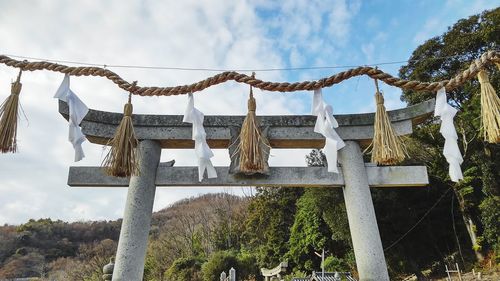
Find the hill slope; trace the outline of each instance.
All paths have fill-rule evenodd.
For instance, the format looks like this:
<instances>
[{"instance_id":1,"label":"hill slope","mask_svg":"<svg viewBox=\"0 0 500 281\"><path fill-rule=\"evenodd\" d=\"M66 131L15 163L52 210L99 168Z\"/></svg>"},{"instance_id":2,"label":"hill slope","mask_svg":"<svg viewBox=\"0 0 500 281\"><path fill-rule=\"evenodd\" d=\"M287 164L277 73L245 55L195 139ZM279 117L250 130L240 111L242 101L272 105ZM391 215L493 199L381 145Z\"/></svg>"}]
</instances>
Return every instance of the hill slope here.
<instances>
[{"instance_id":1,"label":"hill slope","mask_svg":"<svg viewBox=\"0 0 500 281\"><path fill-rule=\"evenodd\" d=\"M42 219L31 220L19 226L5 225L0 227L0 278L39 277L49 277L59 280L81 280L86 276L100 277L102 267L115 253L121 224L121 220L109 221L93 221L68 223L60 220ZM238 212L245 208L247 199L227 194L207 194L197 197L181 200L153 214L151 236L151 243L163 237L176 237L173 241L178 252L187 251L197 251L193 247L194 231L203 230L203 240L200 245L207 253L211 251L212 230L229 217L227 214Z\"/></svg>"}]
</instances>

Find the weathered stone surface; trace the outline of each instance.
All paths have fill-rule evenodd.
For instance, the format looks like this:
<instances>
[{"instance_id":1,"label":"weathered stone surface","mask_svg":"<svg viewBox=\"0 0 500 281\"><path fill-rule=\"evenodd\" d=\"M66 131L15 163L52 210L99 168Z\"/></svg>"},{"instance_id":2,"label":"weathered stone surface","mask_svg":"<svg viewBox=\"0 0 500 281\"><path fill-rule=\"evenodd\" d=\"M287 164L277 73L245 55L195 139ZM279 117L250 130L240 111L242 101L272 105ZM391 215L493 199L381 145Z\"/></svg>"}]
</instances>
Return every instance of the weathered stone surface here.
<instances>
[{"instance_id":1,"label":"weathered stone surface","mask_svg":"<svg viewBox=\"0 0 500 281\"><path fill-rule=\"evenodd\" d=\"M152 213L154 199L156 188L154 180L158 169L161 153L161 148L157 142L149 140L140 141L138 148L140 175L131 177L120 234L114 267L112 281L142 280L144 271L145 257Z\"/></svg>"},{"instance_id":2,"label":"weathered stone surface","mask_svg":"<svg viewBox=\"0 0 500 281\"><path fill-rule=\"evenodd\" d=\"M262 127L269 127L268 135L270 143L273 148L320 148L324 146L324 137L313 131L316 117L309 115L301 115L299 116L259 116ZM163 148L194 148L194 143L191 139L192 130L191 124L183 123L181 115L133 115L134 126L138 139L149 139L159 141ZM81 125L83 131L91 142L105 145L113 135L117 126L122 118L122 114L90 110ZM363 146L368 144L373 136L373 130L374 112L364 114L335 115L340 126L337 131L341 138L345 140L359 140ZM211 148L227 148L231 143L230 127L240 127L245 116L205 116L204 126L207 134L207 141ZM430 100L420 104L388 112L397 134L404 135L412 132L412 126L422 121L434 110L434 100ZM68 113L68 108L66 103L60 101L59 106L60 113L67 119Z\"/></svg>"},{"instance_id":3,"label":"weathered stone surface","mask_svg":"<svg viewBox=\"0 0 500 281\"><path fill-rule=\"evenodd\" d=\"M271 116L259 116L261 124L261 126L308 127L315 125L316 117L311 115L275 115ZM388 114L392 122L407 120L415 120L416 124L422 121L417 119L420 117L427 117L434 109L435 99L430 100L405 108L389 111ZM191 127L191 124L182 122L183 115L147 115L133 114L134 124L138 126L161 127ZM340 126L349 126L372 125L374 121L374 113L363 113L359 114L346 114L334 115ZM241 126L245 116L229 116L218 115L214 116L205 116L204 123L204 127L237 126ZM105 124L118 125L123 117L122 113L116 113L94 110L90 110L85 119L85 121L95 122ZM65 102L59 100L59 112L67 119L69 108Z\"/></svg>"},{"instance_id":4,"label":"weathered stone surface","mask_svg":"<svg viewBox=\"0 0 500 281\"><path fill-rule=\"evenodd\" d=\"M309 186L313 187L328 186L344 186L344 180L342 166L339 174L329 173L326 167L270 167L270 176L245 176L229 174L229 167L216 167L218 178L210 179L205 179L201 182L198 182L198 167L170 167L161 165L158 169L155 182L156 186L274 186ZM369 185L373 187L423 186L428 184L427 169L423 166L390 166L378 167L372 164L365 164L367 172ZM99 186L110 187L128 187L128 178L118 178L106 176L103 169L99 167L70 167L68 182L68 186L79 187Z\"/></svg>"},{"instance_id":5,"label":"weathered stone surface","mask_svg":"<svg viewBox=\"0 0 500 281\"><path fill-rule=\"evenodd\" d=\"M288 267L288 263L289 262L285 261L283 262L282 262L277 266L271 269L263 268L260 269L262 276L266 277L266 281L268 278L268 277L275 276L279 276L282 272L286 272L286 271Z\"/></svg>"},{"instance_id":6,"label":"weathered stone surface","mask_svg":"<svg viewBox=\"0 0 500 281\"><path fill-rule=\"evenodd\" d=\"M374 208L369 187L370 177L368 173L369 169L365 169L361 150L358 144L353 141L346 141L346 146L339 153L339 160L342 164L344 168L344 175L345 181L344 196L348 219L352 242L360 281L389 281L388 272L376 219Z\"/></svg>"}]
</instances>

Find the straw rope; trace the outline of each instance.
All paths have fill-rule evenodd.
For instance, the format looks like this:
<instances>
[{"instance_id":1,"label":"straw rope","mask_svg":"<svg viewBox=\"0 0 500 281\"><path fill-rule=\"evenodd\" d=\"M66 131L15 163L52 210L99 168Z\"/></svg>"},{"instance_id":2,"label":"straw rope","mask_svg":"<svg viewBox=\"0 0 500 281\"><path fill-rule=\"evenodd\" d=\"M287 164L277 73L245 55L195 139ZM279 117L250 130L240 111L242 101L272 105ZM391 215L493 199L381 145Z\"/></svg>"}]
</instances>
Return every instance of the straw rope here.
<instances>
[{"instance_id":1,"label":"straw rope","mask_svg":"<svg viewBox=\"0 0 500 281\"><path fill-rule=\"evenodd\" d=\"M260 126L260 122L256 115L256 101L253 95L253 90L251 85L250 88L250 92L248 102L248 112L242 124L237 146L236 153L239 153L239 172L247 175L258 174L267 174L269 169L267 162L265 147L270 147L267 136L263 135ZM252 77L254 77L256 73L252 73Z\"/></svg>"},{"instance_id":2,"label":"straw rope","mask_svg":"<svg viewBox=\"0 0 500 281\"><path fill-rule=\"evenodd\" d=\"M132 93L130 91L128 101L124 106L124 112L122 120L117 128L113 137L108 143L107 145L112 147L111 148L101 164L105 167L105 171L107 175L118 177L128 177L133 175L137 175L140 173L136 148L138 143L133 126L132 116L133 110L133 106L131 102L131 97Z\"/></svg>"},{"instance_id":3,"label":"straw rope","mask_svg":"<svg viewBox=\"0 0 500 281\"><path fill-rule=\"evenodd\" d=\"M0 153L17 152L17 129L19 106L19 95L21 91L22 85L20 81L22 73L22 70L20 70L16 80L11 86L11 94L0 107Z\"/></svg>"},{"instance_id":4,"label":"straw rope","mask_svg":"<svg viewBox=\"0 0 500 281\"><path fill-rule=\"evenodd\" d=\"M494 89L489 80L488 75L485 71L480 71L478 74L478 79L481 86L481 120L482 118L484 140L493 143L500 143L500 99L497 95Z\"/></svg>"},{"instance_id":5,"label":"straw rope","mask_svg":"<svg viewBox=\"0 0 500 281\"><path fill-rule=\"evenodd\" d=\"M423 91L433 92L444 86L448 92L458 87L467 81L475 78L479 71L487 65L493 63L500 63L500 52L492 50L483 54L477 59L472 62L468 68L451 79L435 82L424 82L400 79L373 67L366 66L350 69L325 78L314 81L307 81L291 83L285 82L280 83L260 80L248 75L232 71L226 71L192 84L169 87L140 87L126 81L117 74L109 69L97 67L71 67L61 64L44 61L36 62L22 61L16 60L4 55L0 55L0 63L9 66L19 68L25 71L47 70L67 74L74 76L94 76L105 77L127 92L131 92L136 95L145 96L165 96L186 94L204 90L209 87L231 80L235 81L239 83L244 83L263 90L281 92L308 91L325 87L329 87L356 76L366 75L374 79L380 80L389 85L397 87L404 90Z\"/></svg>"}]
</instances>

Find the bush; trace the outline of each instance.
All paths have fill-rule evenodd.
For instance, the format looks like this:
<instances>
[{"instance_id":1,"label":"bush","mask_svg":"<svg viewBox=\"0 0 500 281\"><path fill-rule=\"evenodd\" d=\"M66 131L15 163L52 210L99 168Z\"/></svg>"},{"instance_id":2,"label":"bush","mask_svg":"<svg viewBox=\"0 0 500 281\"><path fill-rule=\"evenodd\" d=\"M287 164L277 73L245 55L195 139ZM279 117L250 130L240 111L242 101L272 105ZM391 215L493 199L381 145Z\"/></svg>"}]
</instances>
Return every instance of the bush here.
<instances>
[{"instance_id":1,"label":"bush","mask_svg":"<svg viewBox=\"0 0 500 281\"><path fill-rule=\"evenodd\" d=\"M345 259L339 258L335 256L328 256L325 260L324 262L325 272L350 272L350 268L348 263Z\"/></svg>"},{"instance_id":2,"label":"bush","mask_svg":"<svg viewBox=\"0 0 500 281\"><path fill-rule=\"evenodd\" d=\"M203 280L210 281L219 280L220 275L223 271L229 274L229 270L232 268L236 269L237 280L246 280L260 275L259 270L256 264L256 257L248 253L242 253L238 255L233 251L220 251L213 254L208 261L204 264L202 268L203 276Z\"/></svg>"},{"instance_id":3,"label":"bush","mask_svg":"<svg viewBox=\"0 0 500 281\"><path fill-rule=\"evenodd\" d=\"M202 276L201 272L202 264L206 261L202 259L195 257L189 257L185 258L180 258L174 261L170 268L166 272L167 280L178 281L176 280L193 281L202 281Z\"/></svg>"},{"instance_id":4,"label":"bush","mask_svg":"<svg viewBox=\"0 0 500 281\"><path fill-rule=\"evenodd\" d=\"M500 208L497 206L500 206L500 196L493 196L485 199L479 206L481 213L482 222L484 227L484 231L483 235L489 245L494 252L500 253L500 224L498 223L498 219L500 216Z\"/></svg>"},{"instance_id":5,"label":"bush","mask_svg":"<svg viewBox=\"0 0 500 281\"><path fill-rule=\"evenodd\" d=\"M241 277L242 278L238 280L253 280L258 276L260 276L260 270L257 265L257 260L256 256L252 254L247 252L242 252L244 253L239 253L237 257L238 263L237 272L237 276Z\"/></svg>"},{"instance_id":6,"label":"bush","mask_svg":"<svg viewBox=\"0 0 500 281\"><path fill-rule=\"evenodd\" d=\"M219 280L220 274L224 271L227 275L230 268L234 268L238 271L238 261L234 252L230 251L220 251L214 253L207 262L203 265L202 269L203 275L203 280L210 281Z\"/></svg>"}]
</instances>

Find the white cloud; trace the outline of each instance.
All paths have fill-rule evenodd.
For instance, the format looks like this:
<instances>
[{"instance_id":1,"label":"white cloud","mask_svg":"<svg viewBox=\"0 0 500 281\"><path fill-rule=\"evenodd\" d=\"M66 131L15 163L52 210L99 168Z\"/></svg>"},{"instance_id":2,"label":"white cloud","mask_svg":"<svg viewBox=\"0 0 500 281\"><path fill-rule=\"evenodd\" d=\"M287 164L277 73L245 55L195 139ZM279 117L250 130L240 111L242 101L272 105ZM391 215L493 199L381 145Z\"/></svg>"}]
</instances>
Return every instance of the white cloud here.
<instances>
[{"instance_id":1,"label":"white cloud","mask_svg":"<svg viewBox=\"0 0 500 281\"><path fill-rule=\"evenodd\" d=\"M214 68L270 68L296 66L317 66L366 63L371 60L394 60L392 50L408 49L407 58L414 45L442 32L457 19L495 6L494 1L459 1L443 11L423 9L419 15L426 23L414 26L404 24L409 20L394 12L390 19L380 18L372 11L361 11L362 1L330 0L298 0L290 1L248 0L220 1L216 4L207 0L163 1L157 0L105 1L0 1L0 53L111 64L118 64ZM64 76L49 72L31 72L23 75L21 101L29 120L29 126L24 120L19 127L19 154L0 154L0 223L20 223L30 218L49 217L66 220L111 219L121 217L127 189L99 188L68 188L66 182L68 167L72 165L73 151L67 139L67 123L57 112L57 101L51 97ZM242 115L246 113L248 86L235 83L225 83L195 94L195 105L206 114ZM335 113L374 112L373 81L365 77L357 77L324 91L326 100L333 105ZM104 78L74 77L71 82L72 88L91 108L121 113L128 94ZM129 81L138 80L140 85L168 86L192 83L216 73L204 72L111 68ZM309 114L311 97L306 93L282 94L255 90L259 114ZM133 97L134 113L165 114L183 114L186 102L186 96L167 97ZM228 189L202 188L159 188L154 208L159 209L178 199L201 193ZM332 75L336 70L323 71L279 72L258 72L257 77L265 80L284 81L310 80ZM304 156L309 150L272 150L271 165L305 165ZM164 149L161 161L175 159L178 165L195 165L194 151ZM84 147L87 157L77 165L96 166L100 164L103 154L102 146L85 143ZM0 64L0 102L8 95L10 83L18 71ZM398 89L382 85L388 110L402 107ZM229 157L225 150L215 150L214 165L228 165ZM402 46L388 46L402 32L415 35ZM388 29L364 35L364 27L374 28L381 22L388 23ZM384 70L391 69L394 74L398 66L385 66ZM360 13L369 13L365 23ZM229 189L243 195L241 188Z\"/></svg>"},{"instance_id":2,"label":"white cloud","mask_svg":"<svg viewBox=\"0 0 500 281\"><path fill-rule=\"evenodd\" d=\"M353 16L359 11L361 5L361 1L349 1L339 0L334 2L331 6L331 11L328 17L328 32L330 36L332 36L334 41L342 44L346 42L348 38L348 35L351 30L350 21Z\"/></svg>"},{"instance_id":3,"label":"white cloud","mask_svg":"<svg viewBox=\"0 0 500 281\"><path fill-rule=\"evenodd\" d=\"M485 10L494 8L498 7L498 2L489 0L447 0L445 4L446 9L453 10L458 8L461 9L461 13L468 15L479 13Z\"/></svg>"},{"instance_id":4,"label":"white cloud","mask_svg":"<svg viewBox=\"0 0 500 281\"><path fill-rule=\"evenodd\" d=\"M304 56L300 54L296 47L293 47L290 52L290 57L289 59L291 68L292 67L298 67L303 66L306 61L305 60Z\"/></svg>"},{"instance_id":5,"label":"white cloud","mask_svg":"<svg viewBox=\"0 0 500 281\"><path fill-rule=\"evenodd\" d=\"M429 18L425 23L422 29L414 36L413 41L416 44L420 44L424 42L429 39L436 34L436 30L437 28L442 26L442 25L439 18Z\"/></svg>"},{"instance_id":6,"label":"white cloud","mask_svg":"<svg viewBox=\"0 0 500 281\"><path fill-rule=\"evenodd\" d=\"M361 47L361 49L366 58L367 63L372 63L373 61L374 54L375 50L375 44L372 42L368 42L370 43L364 44Z\"/></svg>"},{"instance_id":7,"label":"white cloud","mask_svg":"<svg viewBox=\"0 0 500 281\"><path fill-rule=\"evenodd\" d=\"M368 18L366 22L366 26L371 29L377 30L378 29L380 25L380 21L377 17L373 16L372 16Z\"/></svg>"},{"instance_id":8,"label":"white cloud","mask_svg":"<svg viewBox=\"0 0 500 281\"><path fill-rule=\"evenodd\" d=\"M274 38L277 43L277 47L283 51L290 53L288 62L291 67L306 65L320 65L325 62L331 63L340 56L335 49L346 45L350 38L351 24L352 20L358 12L362 1L329 0L297 0L295 1L270 1L258 7L264 10L273 12L277 15L263 21L263 24L270 27L268 33Z\"/></svg>"},{"instance_id":9,"label":"white cloud","mask_svg":"<svg viewBox=\"0 0 500 281\"><path fill-rule=\"evenodd\" d=\"M432 37L437 36L446 31L446 28L454 23L459 18L467 18L475 14L481 13L485 10L497 8L498 6L498 1L480 0L447 0L441 9L432 10L431 16L426 21L422 28L417 32L413 39L414 44L421 44Z\"/></svg>"},{"instance_id":10,"label":"white cloud","mask_svg":"<svg viewBox=\"0 0 500 281\"><path fill-rule=\"evenodd\" d=\"M230 67L261 68L282 66L281 55L274 49L272 41L267 37L250 1L228 1L222 5L215 5L210 1L129 1L125 6L121 0L101 2L83 2L51 1L43 4L38 1L0 2L0 34L9 40L2 41L2 53L115 64L157 65L193 67ZM67 188L66 183L68 167L72 165L73 151L67 139L67 123L57 112L57 101L51 97L62 79L62 74L46 72L34 72L23 75L21 101L29 120L29 128L24 121L19 126L19 153L0 155L0 223L20 223L30 218L49 217L73 221L78 220L119 218L122 213L127 189L93 188ZM248 87L228 82L195 95L196 105L207 114L245 114ZM71 79L72 89L93 109L121 112L127 94L105 79L79 77ZM157 71L117 68L113 70L129 80L137 79L140 85L175 85L195 82L215 73L200 72ZM149 97L133 97L135 113L182 114L186 103L186 96L165 98ZM256 91L259 114L289 114L295 110L304 110L296 98L277 93L262 93ZM158 189L155 209L161 208L174 201L201 192L211 192L223 189L201 189ZM103 153L102 146L85 143L84 147L87 157L77 165L95 166L100 164ZM164 150L162 159L176 159L179 164L194 165L192 150ZM17 71L2 65L0 69L0 84L8 91L8 86ZM224 151L218 151L214 163L226 166L229 158ZM258 73L259 79L283 79L280 73Z\"/></svg>"}]
</instances>

